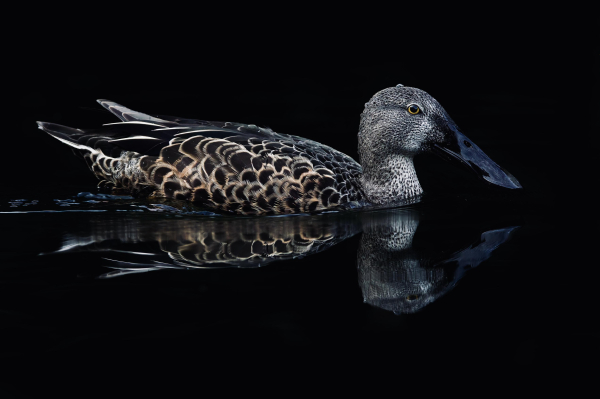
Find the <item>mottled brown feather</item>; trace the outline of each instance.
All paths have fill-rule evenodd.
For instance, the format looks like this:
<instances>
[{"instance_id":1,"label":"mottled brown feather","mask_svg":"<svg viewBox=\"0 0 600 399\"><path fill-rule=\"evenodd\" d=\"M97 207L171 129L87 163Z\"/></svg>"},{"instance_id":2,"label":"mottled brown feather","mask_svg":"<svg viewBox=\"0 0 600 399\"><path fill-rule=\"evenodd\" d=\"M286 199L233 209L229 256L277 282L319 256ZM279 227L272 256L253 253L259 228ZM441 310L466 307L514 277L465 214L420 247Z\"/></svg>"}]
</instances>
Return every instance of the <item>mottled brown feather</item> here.
<instances>
[{"instance_id":1,"label":"mottled brown feather","mask_svg":"<svg viewBox=\"0 0 600 399\"><path fill-rule=\"evenodd\" d=\"M52 124L42 124L41 128L77 149L83 156L89 167L101 182L102 186L137 194L193 201L221 211L249 215L314 212L346 206L358 206L364 197L360 183L362 168L351 158L327 146L299 137L281 134L252 125L224 122L211 122L178 118L159 119L129 110L124 124L86 131ZM109 103L121 110L126 108Z\"/></svg>"}]
</instances>

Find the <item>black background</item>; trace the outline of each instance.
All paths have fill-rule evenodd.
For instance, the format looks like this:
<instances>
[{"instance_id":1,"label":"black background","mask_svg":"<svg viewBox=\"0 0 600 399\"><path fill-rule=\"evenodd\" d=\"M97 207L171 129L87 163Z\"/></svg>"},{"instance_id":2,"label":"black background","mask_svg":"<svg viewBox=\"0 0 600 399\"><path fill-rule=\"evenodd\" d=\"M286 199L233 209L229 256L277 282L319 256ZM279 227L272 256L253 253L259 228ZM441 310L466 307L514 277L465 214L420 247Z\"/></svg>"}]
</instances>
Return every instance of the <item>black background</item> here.
<instances>
[{"instance_id":1,"label":"black background","mask_svg":"<svg viewBox=\"0 0 600 399\"><path fill-rule=\"evenodd\" d=\"M591 327L594 259L588 261L590 245L588 199L594 185L586 176L594 162L588 151L596 122L592 92L598 86L593 51L574 46L556 25L541 26L534 17L508 14L497 22L432 21L423 13L412 19L416 27L408 27L406 15L384 15L362 25L360 17L346 24L313 15L284 30L291 17L232 20L224 14L209 17L195 13L184 21L156 8L150 18L87 18L65 21L48 16L27 24L36 38L20 45L13 59L14 72L4 79L17 90L13 97L19 116L4 149L3 163L9 171L4 192L8 197L61 187L95 186L96 180L67 147L36 129L36 119L81 128L117 121L93 100L103 97L144 113L256 124L322 142L356 158L356 135L363 106L375 92L399 83L425 90L442 104L468 137L519 180L525 189L518 194L491 190L463 171L425 154L417 160L417 173L427 193L449 195L467 190L490 206L505 206L535 227L501 259L527 269L506 292L503 285L514 277L491 273L458 294L463 313L439 306L434 317L416 324L424 331L414 331L378 314L376 309L360 317L375 319L373 332L357 332L355 309L343 309L343 295L356 296L355 275L327 256L318 259L336 268L323 278L302 276L306 281L293 283L292 295L323 293L336 277L349 292L335 291L330 297L309 299L304 311L318 314L307 326L311 344L295 344L259 331L270 323L220 315L220 320L238 320L200 333L195 326L187 333L178 316L197 311L191 305L177 311L169 322L164 309L161 322L176 324L175 330L123 344L115 336L113 350L101 339L50 353L35 349L32 355L11 358L19 364L14 375L20 377L7 385L9 392L21 392L29 363L36 376L56 364L62 377L43 379L52 387L63 387L70 378L107 387L130 368L143 373L197 371L203 381L219 376L236 381L243 376L266 376L284 373L299 385L310 385L307 379L327 377L337 371L397 373L415 369L438 374L454 363L469 372L479 364L494 365L527 378L548 361L554 371L566 366L563 359L578 370L587 370L589 344L598 331ZM286 289L275 290L282 303L299 303L304 299L285 297ZM472 298L501 297L488 309ZM222 298L226 311L236 313L236 305ZM227 289L242 290L243 276ZM255 297L251 309L271 301ZM351 253L357 242L342 243ZM152 314L143 302L140 315ZM410 341L397 332L410 330ZM519 362L534 356L536 363ZM249 334L253 322L260 327ZM35 334L22 339L35 341Z\"/></svg>"}]
</instances>

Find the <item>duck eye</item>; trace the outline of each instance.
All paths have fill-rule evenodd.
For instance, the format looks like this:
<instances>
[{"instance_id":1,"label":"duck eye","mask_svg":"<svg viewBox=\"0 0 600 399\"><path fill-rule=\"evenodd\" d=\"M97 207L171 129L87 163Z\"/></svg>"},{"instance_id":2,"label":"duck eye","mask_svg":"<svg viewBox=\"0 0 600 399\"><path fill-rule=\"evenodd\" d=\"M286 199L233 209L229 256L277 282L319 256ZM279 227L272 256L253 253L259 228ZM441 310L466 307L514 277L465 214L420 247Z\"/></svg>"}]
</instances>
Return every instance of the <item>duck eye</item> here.
<instances>
[{"instance_id":1,"label":"duck eye","mask_svg":"<svg viewBox=\"0 0 600 399\"><path fill-rule=\"evenodd\" d=\"M414 104L410 104L407 109L410 114L415 115L419 113L421 111L418 105Z\"/></svg>"}]
</instances>

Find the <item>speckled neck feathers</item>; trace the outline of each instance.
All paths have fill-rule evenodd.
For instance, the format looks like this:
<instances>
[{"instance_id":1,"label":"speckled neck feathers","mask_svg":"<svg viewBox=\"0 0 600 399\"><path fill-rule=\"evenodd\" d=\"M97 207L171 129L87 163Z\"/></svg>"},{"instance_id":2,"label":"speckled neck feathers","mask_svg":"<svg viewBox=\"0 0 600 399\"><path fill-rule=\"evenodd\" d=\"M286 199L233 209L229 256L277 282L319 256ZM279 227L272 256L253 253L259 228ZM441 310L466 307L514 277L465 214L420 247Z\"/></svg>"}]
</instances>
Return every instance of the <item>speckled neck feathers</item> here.
<instances>
[{"instance_id":1,"label":"speckled neck feathers","mask_svg":"<svg viewBox=\"0 0 600 399\"><path fill-rule=\"evenodd\" d=\"M363 174L361 181L363 189L369 201L379 205L393 202L417 196L423 193L423 191L417 177L412 157L404 155L392 155L381 158L372 155L370 156L361 156L361 161L366 162L367 167L363 166Z\"/></svg>"}]
</instances>

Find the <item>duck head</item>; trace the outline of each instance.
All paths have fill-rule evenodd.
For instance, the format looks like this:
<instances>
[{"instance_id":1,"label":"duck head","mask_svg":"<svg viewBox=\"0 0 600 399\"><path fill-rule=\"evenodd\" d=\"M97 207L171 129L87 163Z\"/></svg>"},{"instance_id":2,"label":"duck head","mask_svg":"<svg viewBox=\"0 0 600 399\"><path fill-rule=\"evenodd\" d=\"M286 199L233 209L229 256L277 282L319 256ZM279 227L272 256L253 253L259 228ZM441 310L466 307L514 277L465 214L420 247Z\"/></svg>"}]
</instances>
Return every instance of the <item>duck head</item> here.
<instances>
[{"instance_id":1,"label":"duck head","mask_svg":"<svg viewBox=\"0 0 600 399\"><path fill-rule=\"evenodd\" d=\"M491 184L511 189L521 188L519 182L509 173L493 161L475 144L463 134L441 105L432 96L420 89L399 85L376 93L365 106L361 119L359 131L359 154L364 173L363 182L367 195L372 202L378 203L389 202L391 198L400 199L420 194L422 190L416 177L412 160L415 155L424 152L432 152L450 160L457 161L472 170L482 179ZM394 194L386 196L385 192L391 192Z\"/></svg>"}]
</instances>

